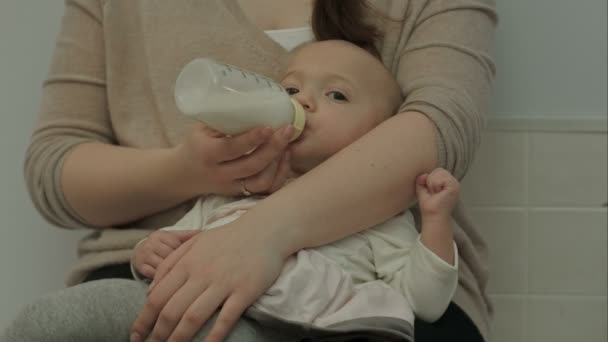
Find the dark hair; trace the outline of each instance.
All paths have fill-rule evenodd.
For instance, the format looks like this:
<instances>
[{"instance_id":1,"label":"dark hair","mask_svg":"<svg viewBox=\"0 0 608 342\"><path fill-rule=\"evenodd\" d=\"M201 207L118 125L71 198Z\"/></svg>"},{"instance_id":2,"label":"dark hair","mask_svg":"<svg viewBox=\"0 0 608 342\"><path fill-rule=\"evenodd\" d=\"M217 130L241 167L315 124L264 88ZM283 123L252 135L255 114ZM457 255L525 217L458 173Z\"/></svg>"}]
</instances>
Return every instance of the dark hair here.
<instances>
[{"instance_id":1,"label":"dark hair","mask_svg":"<svg viewBox=\"0 0 608 342\"><path fill-rule=\"evenodd\" d=\"M380 31L373 25L365 21L366 15L370 9L364 0L315 0L312 18L312 27L317 41L340 39L347 41L356 45L366 50L378 58L380 58L380 54L376 47L375 43L381 36Z\"/></svg>"}]
</instances>

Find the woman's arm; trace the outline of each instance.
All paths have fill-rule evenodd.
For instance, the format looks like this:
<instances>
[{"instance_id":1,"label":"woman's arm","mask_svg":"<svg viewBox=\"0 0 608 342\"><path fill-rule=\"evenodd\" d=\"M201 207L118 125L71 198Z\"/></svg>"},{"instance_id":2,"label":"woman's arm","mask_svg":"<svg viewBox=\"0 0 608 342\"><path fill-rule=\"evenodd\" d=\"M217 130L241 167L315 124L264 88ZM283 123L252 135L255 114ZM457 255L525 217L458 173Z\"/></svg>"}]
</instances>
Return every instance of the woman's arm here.
<instances>
[{"instance_id":1,"label":"woman's arm","mask_svg":"<svg viewBox=\"0 0 608 342\"><path fill-rule=\"evenodd\" d=\"M365 136L295 182L289 187L271 196L241 218L243 227L273 231L285 235L285 255L306 247L317 246L346 236L381 222L414 203L415 177L436 167L445 168L458 179L463 178L479 143L495 72L492 54L496 16L494 0L454 0L449 2L432 0L428 1L413 1L403 25L403 31L411 30L411 34L404 34L397 39L388 37L384 42L397 41L396 46L384 45L388 49L395 48L397 64L392 66L406 99L400 108L401 113L387 120ZM272 221L265 219L271 212L274 217Z\"/></svg>"},{"instance_id":2,"label":"woman's arm","mask_svg":"<svg viewBox=\"0 0 608 342\"><path fill-rule=\"evenodd\" d=\"M97 143L84 143L75 147L66 157L61 178L62 191L68 204L84 221L93 226L110 227L135 220L150 214L169 208L195 196L194 187L187 187L182 177L183 171L178 168L179 164L172 149L156 149L144 150Z\"/></svg>"},{"instance_id":3,"label":"woman's arm","mask_svg":"<svg viewBox=\"0 0 608 342\"><path fill-rule=\"evenodd\" d=\"M234 194L240 191L239 179L253 176L263 178L260 182L270 187L273 182L287 177L287 172L275 172L278 168L277 156L282 155L290 136L283 136L284 129L275 133L269 128L256 128L237 136L229 138L210 135L202 125L195 125L186 139L178 147L162 149L137 149L105 144L86 143L75 147L67 156L62 172L62 191L71 208L93 226L108 227L129 222L172 207L190 198L207 193ZM242 156L258 146L254 153ZM250 178L250 189L254 181Z\"/></svg>"},{"instance_id":4,"label":"woman's arm","mask_svg":"<svg viewBox=\"0 0 608 342\"><path fill-rule=\"evenodd\" d=\"M245 229L261 230L281 236L283 242L280 247L284 256L288 256L303 248L317 246L334 241L362 230L387 219L413 204L415 200L415 176L433 170L437 166L435 130L431 121L421 113L409 112L395 115L355 142L319 166L261 202L239 219L237 224ZM272 220L265 219L272 214Z\"/></svg>"},{"instance_id":5,"label":"woman's arm","mask_svg":"<svg viewBox=\"0 0 608 342\"><path fill-rule=\"evenodd\" d=\"M238 179L248 177L247 187L252 191L273 190L287 175L286 168L278 166L287 163L278 159L283 153L288 140L279 129L274 135L271 128L257 128L231 139L215 136L196 125L181 145L173 148L157 149L140 149L117 146L119 142L113 128L121 120L111 117L107 93L103 3L99 0L67 0L61 28L47 79L44 84L41 111L28 149L24 168L26 181L31 198L40 213L48 220L58 226L74 228L96 227L107 228L127 223L162 211L203 193L235 194L241 192ZM265 143L245 158L239 157L263 143Z\"/></svg>"},{"instance_id":6,"label":"woman's arm","mask_svg":"<svg viewBox=\"0 0 608 342\"><path fill-rule=\"evenodd\" d=\"M237 220L219 229L210 230L193 238L191 246L177 250L161 264L151 285L147 302L142 312L134 324L132 341L141 341L152 332L151 339L166 340L172 337L181 340L189 340L222 302L223 307L207 341L220 341L249 304L254 302L272 283L279 274L286 258L301 248L316 246L347 236L388 218L410 205L414 199L416 175L430 171L436 164L435 130L429 119L422 114L411 112L396 115L310 172L262 201Z\"/></svg>"},{"instance_id":7,"label":"woman's arm","mask_svg":"<svg viewBox=\"0 0 608 342\"><path fill-rule=\"evenodd\" d=\"M180 179L169 150L139 150L117 146L108 105L107 93L103 4L98 0L66 0L61 27L47 78L43 87L41 109L27 153L24 168L26 181L31 198L41 214L55 225L72 228L80 228L93 226L106 227L114 226L169 207L187 199L190 194L180 184Z\"/></svg>"}]
</instances>

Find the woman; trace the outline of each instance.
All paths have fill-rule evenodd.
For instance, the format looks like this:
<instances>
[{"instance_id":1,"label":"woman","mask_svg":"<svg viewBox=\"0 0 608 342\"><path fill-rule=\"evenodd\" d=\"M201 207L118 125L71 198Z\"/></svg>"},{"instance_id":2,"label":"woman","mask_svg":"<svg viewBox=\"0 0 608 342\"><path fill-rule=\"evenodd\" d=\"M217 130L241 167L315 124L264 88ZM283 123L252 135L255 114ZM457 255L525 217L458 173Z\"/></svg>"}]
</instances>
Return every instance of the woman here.
<instances>
[{"instance_id":1,"label":"woman","mask_svg":"<svg viewBox=\"0 0 608 342\"><path fill-rule=\"evenodd\" d=\"M35 204L48 220L62 227L98 229L80 244L81 259L69 278L69 284L128 273L128 260L134 243L151 230L172 224L188 211L188 200L205 193L271 192L279 188L286 176L284 164L289 163L288 132L258 128L238 137L211 144L195 131L183 140L189 121L178 113L172 98L172 85L180 68L192 58L205 55L273 77L278 75L288 52L263 31L309 26L311 18L317 29L324 22L353 17L364 28L363 20L378 27L383 36L377 44L385 64L398 79L406 98L397 114L284 190L275 193L227 228L201 234L178 249L161 266L165 276L157 280L131 333L134 341L149 333L158 340L192 336L222 306L206 340L216 342L227 334L245 308L272 284L286 257L303 248L317 246L350 235L387 219L413 204L415 176L441 166L462 179L478 144L494 71L489 55L496 21L493 0L417 0L369 1L373 10L358 11L356 1L248 0L113 1L93 0L68 0L63 25L44 95L42 112L28 152L25 175ZM436 324L415 323L417 341L467 340L478 341L488 340L488 320L491 309L485 294L486 275L484 245L460 206L454 213L454 236L461 254L459 287L450 308ZM257 145L257 149L245 158L237 158ZM200 268L201 261L206 261L214 267Z\"/></svg>"}]
</instances>

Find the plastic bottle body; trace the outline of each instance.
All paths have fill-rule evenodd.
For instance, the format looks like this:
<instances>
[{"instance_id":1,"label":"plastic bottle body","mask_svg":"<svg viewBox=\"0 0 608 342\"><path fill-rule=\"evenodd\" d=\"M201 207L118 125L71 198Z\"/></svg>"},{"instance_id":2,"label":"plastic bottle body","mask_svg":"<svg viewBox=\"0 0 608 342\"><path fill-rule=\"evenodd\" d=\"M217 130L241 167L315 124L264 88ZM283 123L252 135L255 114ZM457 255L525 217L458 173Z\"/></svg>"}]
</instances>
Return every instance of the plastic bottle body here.
<instances>
[{"instance_id":1,"label":"plastic bottle body","mask_svg":"<svg viewBox=\"0 0 608 342\"><path fill-rule=\"evenodd\" d=\"M217 62L207 58L200 58L192 61L183 68L176 81L175 92L176 105L181 112L203 122L210 127L216 130L229 135L235 135L258 126L268 125L276 129L287 124L292 124L297 129L293 141L301 132L305 123L305 113L300 104L292 99L279 84L263 76L229 65Z\"/></svg>"}]
</instances>

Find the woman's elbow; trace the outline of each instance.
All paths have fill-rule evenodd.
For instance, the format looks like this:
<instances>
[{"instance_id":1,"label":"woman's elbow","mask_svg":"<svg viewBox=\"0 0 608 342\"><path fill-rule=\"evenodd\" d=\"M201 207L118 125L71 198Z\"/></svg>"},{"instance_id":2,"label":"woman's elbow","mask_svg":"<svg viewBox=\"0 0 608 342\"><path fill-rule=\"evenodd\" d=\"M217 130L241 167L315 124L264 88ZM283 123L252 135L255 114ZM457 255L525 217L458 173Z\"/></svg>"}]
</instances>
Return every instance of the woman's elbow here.
<instances>
[{"instance_id":1,"label":"woman's elbow","mask_svg":"<svg viewBox=\"0 0 608 342\"><path fill-rule=\"evenodd\" d=\"M454 89L447 87L429 87L430 89L421 89L413 93L409 101L402 106L402 110L417 111L428 117L434 124L436 135L436 143L438 151L438 165L448 170L459 179L463 177L474 158L477 149L480 143L483 130L485 126L485 106L474 101L474 97L461 89Z\"/></svg>"},{"instance_id":2,"label":"woman's elbow","mask_svg":"<svg viewBox=\"0 0 608 342\"><path fill-rule=\"evenodd\" d=\"M60 175L64 159L69 150L75 145L74 142L69 143L65 143L58 139L47 138L47 139L32 140L26 152L23 168L24 176L27 190L33 204L36 209L44 219L53 225L60 227L74 229L88 227L85 223L70 212L61 189L61 179Z\"/></svg>"}]
</instances>

